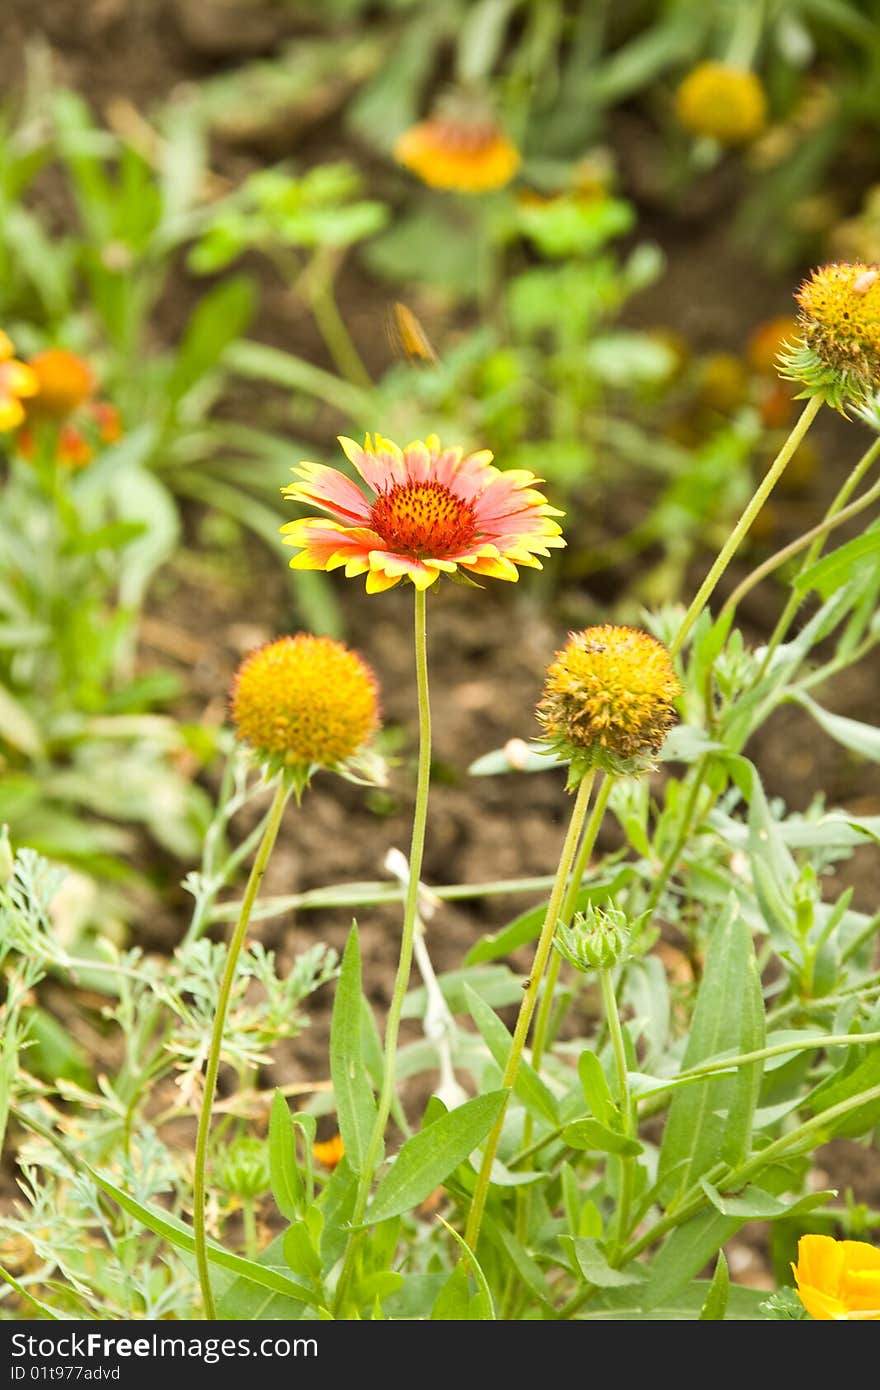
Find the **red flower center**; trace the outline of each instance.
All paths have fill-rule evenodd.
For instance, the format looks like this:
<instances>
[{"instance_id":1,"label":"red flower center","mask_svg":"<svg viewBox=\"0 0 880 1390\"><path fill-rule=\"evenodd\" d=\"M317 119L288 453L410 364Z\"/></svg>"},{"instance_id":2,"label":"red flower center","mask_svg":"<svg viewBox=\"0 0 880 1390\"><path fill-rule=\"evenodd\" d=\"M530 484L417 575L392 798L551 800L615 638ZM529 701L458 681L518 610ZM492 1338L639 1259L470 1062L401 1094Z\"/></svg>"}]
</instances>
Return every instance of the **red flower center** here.
<instances>
[{"instance_id":1,"label":"red flower center","mask_svg":"<svg viewBox=\"0 0 880 1390\"><path fill-rule=\"evenodd\" d=\"M387 550L413 558L436 557L442 558L467 550L477 538L476 517L470 503L455 495L443 484L436 482L411 482L397 485L378 496L372 507L369 525L381 536Z\"/></svg>"}]
</instances>

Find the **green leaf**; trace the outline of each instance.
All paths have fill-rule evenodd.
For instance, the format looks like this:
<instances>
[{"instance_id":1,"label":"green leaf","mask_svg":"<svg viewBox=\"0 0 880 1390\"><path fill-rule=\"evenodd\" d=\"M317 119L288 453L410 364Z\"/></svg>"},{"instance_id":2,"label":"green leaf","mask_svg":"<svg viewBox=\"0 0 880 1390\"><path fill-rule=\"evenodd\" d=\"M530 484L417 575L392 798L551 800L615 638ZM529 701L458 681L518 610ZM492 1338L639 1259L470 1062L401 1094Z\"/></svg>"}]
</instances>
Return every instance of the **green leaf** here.
<instances>
[{"instance_id":1,"label":"green leaf","mask_svg":"<svg viewBox=\"0 0 880 1390\"><path fill-rule=\"evenodd\" d=\"M805 694L798 693L789 697L810 713L823 730L831 736L835 741L859 755L872 761L880 761L880 728L846 717L832 714L823 708Z\"/></svg>"},{"instance_id":2,"label":"green leaf","mask_svg":"<svg viewBox=\"0 0 880 1390\"><path fill-rule=\"evenodd\" d=\"M803 1214L823 1205L836 1196L836 1191L830 1190L810 1193L794 1202L784 1202L773 1194L755 1185L749 1185L736 1195L722 1194L704 1178L700 1184L712 1204L722 1215L736 1217L745 1220L769 1220Z\"/></svg>"},{"instance_id":3,"label":"green leaf","mask_svg":"<svg viewBox=\"0 0 880 1390\"><path fill-rule=\"evenodd\" d=\"M710 1281L693 1279L672 1292L656 1297L646 1284L620 1289L606 1290L588 1305L580 1315L583 1320L683 1321L698 1320L710 1286ZM726 1320L761 1320L760 1304L768 1297L766 1291L735 1285L730 1285L728 1302L725 1316Z\"/></svg>"},{"instance_id":4,"label":"green leaf","mask_svg":"<svg viewBox=\"0 0 880 1390\"><path fill-rule=\"evenodd\" d=\"M873 1046L856 1065L837 1071L827 1078L808 1095L802 1104L813 1116L819 1116L836 1106L857 1100L860 1095L876 1091L880 1086L880 1048ZM868 1133L880 1120L880 1097L870 1095L863 1105L855 1104L839 1116L829 1119L824 1137L828 1140L831 1136L858 1138ZM858 1035L853 1035L853 1044L858 1045Z\"/></svg>"},{"instance_id":5,"label":"green leaf","mask_svg":"<svg viewBox=\"0 0 880 1390\"><path fill-rule=\"evenodd\" d=\"M333 1083L339 1127L349 1164L356 1173L361 1173L376 1119L377 1112L368 1074L361 1052L361 965L357 925L353 923L345 950L337 983L332 1016L330 1046L330 1070Z\"/></svg>"},{"instance_id":6,"label":"green leaf","mask_svg":"<svg viewBox=\"0 0 880 1390\"><path fill-rule=\"evenodd\" d=\"M730 1282L727 1262L723 1250L718 1255L715 1271L699 1316L700 1320L724 1320L728 1301Z\"/></svg>"},{"instance_id":7,"label":"green leaf","mask_svg":"<svg viewBox=\"0 0 880 1390\"><path fill-rule=\"evenodd\" d=\"M380 1182L367 1214L369 1224L374 1224L411 1210L447 1179L460 1163L464 1162L486 1136L502 1112L508 1097L508 1090L497 1090L464 1103L409 1139L400 1150L390 1170Z\"/></svg>"},{"instance_id":8,"label":"green leaf","mask_svg":"<svg viewBox=\"0 0 880 1390\"><path fill-rule=\"evenodd\" d=\"M218 1318L246 1321L275 1320L298 1320L302 1317L304 1308L303 1302L257 1285L247 1277L237 1276L216 1301ZM278 1235L257 1257L257 1264L278 1268L283 1266L283 1235Z\"/></svg>"},{"instance_id":9,"label":"green leaf","mask_svg":"<svg viewBox=\"0 0 880 1390\"><path fill-rule=\"evenodd\" d=\"M474 1021L495 1062L503 1072L509 1058L512 1042L511 1036L501 1019L466 983L464 989L467 1006ZM551 1091L531 1065L521 1057L513 1090L527 1108L538 1113L555 1128L559 1122L558 1106Z\"/></svg>"},{"instance_id":10,"label":"green leaf","mask_svg":"<svg viewBox=\"0 0 880 1390\"><path fill-rule=\"evenodd\" d=\"M468 1319L471 1299L468 1276L465 1270L463 1262L458 1262L436 1297L430 1313L430 1320L445 1320L462 1321Z\"/></svg>"},{"instance_id":11,"label":"green leaf","mask_svg":"<svg viewBox=\"0 0 880 1390\"><path fill-rule=\"evenodd\" d=\"M723 1216L713 1209L702 1212L674 1229L654 1258L650 1270L644 1305L647 1309L672 1298L698 1274L745 1222L742 1218Z\"/></svg>"},{"instance_id":12,"label":"green leaf","mask_svg":"<svg viewBox=\"0 0 880 1390\"><path fill-rule=\"evenodd\" d=\"M631 1264L621 1271L612 1267L608 1262L602 1242L598 1239L572 1236L560 1236L560 1241L572 1252L577 1265L586 1281L598 1288L614 1288L643 1283L646 1276L643 1268Z\"/></svg>"},{"instance_id":13,"label":"green leaf","mask_svg":"<svg viewBox=\"0 0 880 1390\"><path fill-rule=\"evenodd\" d=\"M880 528L875 524L871 529L824 556L797 576L793 584L794 592L801 597L814 588L826 600L849 581L858 566L860 573L865 569L863 562L873 560L875 564L880 564Z\"/></svg>"},{"instance_id":14,"label":"green leaf","mask_svg":"<svg viewBox=\"0 0 880 1390\"><path fill-rule=\"evenodd\" d=\"M304 1221L294 1221L283 1236L283 1248L285 1261L295 1275L301 1275L312 1280L319 1280L321 1273L321 1260L313 1244L308 1227Z\"/></svg>"},{"instance_id":15,"label":"green leaf","mask_svg":"<svg viewBox=\"0 0 880 1390\"><path fill-rule=\"evenodd\" d=\"M594 1152L606 1152L629 1156L636 1156L644 1151L641 1143L609 1128L595 1119L585 1118L573 1122L565 1127L561 1136L564 1143L575 1149Z\"/></svg>"},{"instance_id":16,"label":"green leaf","mask_svg":"<svg viewBox=\"0 0 880 1390\"><path fill-rule=\"evenodd\" d=\"M748 1150L763 1068L760 1061L740 1067L736 1072L713 1076L700 1085L674 1091L659 1155L657 1185L660 1198L665 1204L673 1194L685 1192L720 1160L736 1165ZM694 1008L688 1042L682 1062L684 1070L732 1049L744 1053L762 1048L765 1034L762 994L751 934L733 903L711 933L705 968Z\"/></svg>"},{"instance_id":17,"label":"green leaf","mask_svg":"<svg viewBox=\"0 0 880 1390\"><path fill-rule=\"evenodd\" d=\"M485 1320L496 1320L496 1315L491 1290L483 1270L475 1255L463 1238L443 1217L438 1215L437 1219L454 1239L466 1256L467 1263L473 1274L479 1290L479 1295L482 1304L479 1313L472 1302L471 1308L471 1318L478 1316Z\"/></svg>"},{"instance_id":18,"label":"green leaf","mask_svg":"<svg viewBox=\"0 0 880 1390\"><path fill-rule=\"evenodd\" d=\"M175 1247L190 1254L195 1253L195 1240L191 1229L170 1213L145 1205L125 1192L83 1161L82 1166L96 1184L126 1212ZM313 1292L292 1280L278 1268L264 1266L228 1251L214 1242L209 1241L207 1247L208 1260L247 1279L252 1283L316 1307L320 1306Z\"/></svg>"},{"instance_id":19,"label":"green leaf","mask_svg":"<svg viewBox=\"0 0 880 1390\"><path fill-rule=\"evenodd\" d=\"M617 1111L606 1076L598 1057L591 1049L585 1049L578 1058L578 1074L586 1101L592 1113L601 1124L609 1127L613 1124Z\"/></svg>"},{"instance_id":20,"label":"green leaf","mask_svg":"<svg viewBox=\"0 0 880 1390\"><path fill-rule=\"evenodd\" d=\"M496 1221L487 1212L483 1219L483 1229L488 1237L503 1253L513 1266L522 1282L538 1300L549 1308L551 1304L552 1295L543 1275L540 1267L502 1221Z\"/></svg>"},{"instance_id":21,"label":"green leaf","mask_svg":"<svg viewBox=\"0 0 880 1390\"><path fill-rule=\"evenodd\" d=\"M269 1149L271 1184L274 1198L281 1213L289 1222L297 1218L304 1200L303 1185L296 1158L295 1131L287 1102L282 1092L276 1089L270 1112L269 1135Z\"/></svg>"}]
</instances>

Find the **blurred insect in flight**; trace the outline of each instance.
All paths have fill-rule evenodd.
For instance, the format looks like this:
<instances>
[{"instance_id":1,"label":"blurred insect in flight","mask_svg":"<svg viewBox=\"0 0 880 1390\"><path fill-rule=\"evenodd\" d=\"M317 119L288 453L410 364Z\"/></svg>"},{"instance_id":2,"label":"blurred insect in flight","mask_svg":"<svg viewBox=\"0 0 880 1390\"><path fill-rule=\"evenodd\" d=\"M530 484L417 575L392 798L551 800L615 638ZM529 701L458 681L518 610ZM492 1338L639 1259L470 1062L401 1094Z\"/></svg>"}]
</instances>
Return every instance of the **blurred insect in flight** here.
<instances>
[{"instance_id":1,"label":"blurred insect in flight","mask_svg":"<svg viewBox=\"0 0 880 1390\"><path fill-rule=\"evenodd\" d=\"M439 360L435 350L417 317L405 304L395 300L390 306L387 315L387 329L392 348L398 356L410 362L435 363Z\"/></svg>"}]
</instances>

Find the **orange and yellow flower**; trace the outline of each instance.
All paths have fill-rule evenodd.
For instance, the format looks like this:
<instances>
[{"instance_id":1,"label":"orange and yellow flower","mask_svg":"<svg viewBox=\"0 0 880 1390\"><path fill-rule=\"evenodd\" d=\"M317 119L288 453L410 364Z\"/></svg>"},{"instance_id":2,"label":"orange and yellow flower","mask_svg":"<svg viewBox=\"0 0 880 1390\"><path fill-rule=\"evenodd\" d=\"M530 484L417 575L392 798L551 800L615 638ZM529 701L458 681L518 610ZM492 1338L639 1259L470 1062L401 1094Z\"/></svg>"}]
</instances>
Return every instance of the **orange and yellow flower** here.
<instances>
[{"instance_id":1,"label":"orange and yellow flower","mask_svg":"<svg viewBox=\"0 0 880 1390\"><path fill-rule=\"evenodd\" d=\"M451 111L436 114L410 127L398 140L394 149L395 160L418 176L428 186L438 189L468 193L478 193L500 189L510 182L520 165L520 155L518 149L490 115L468 116Z\"/></svg>"},{"instance_id":2,"label":"orange and yellow flower","mask_svg":"<svg viewBox=\"0 0 880 1390\"><path fill-rule=\"evenodd\" d=\"M345 1150L341 1135L337 1133L326 1141L314 1142L312 1150L314 1158L326 1168L333 1169L337 1166L344 1155Z\"/></svg>"},{"instance_id":3,"label":"orange and yellow flower","mask_svg":"<svg viewBox=\"0 0 880 1390\"><path fill-rule=\"evenodd\" d=\"M798 1243L798 1260L792 1267L799 1297L812 1318L819 1320L880 1320L880 1249L864 1242L848 1240L839 1241L827 1236L810 1234L801 1237Z\"/></svg>"},{"instance_id":4,"label":"orange and yellow flower","mask_svg":"<svg viewBox=\"0 0 880 1390\"><path fill-rule=\"evenodd\" d=\"M534 486L541 480L526 470L501 471L492 464L492 454L485 450L465 455L461 448L443 448L435 435L401 448L388 439L367 436L363 448L347 438L340 438L341 447L365 484L366 492L338 469L306 461L293 470L299 480L282 490L290 500L320 507L331 519L306 517L284 525L285 542L300 552L290 561L291 568L329 570L344 567L347 577L365 574L368 593L381 592L408 578L419 590L432 586L441 574L464 570L475 576L515 581L519 577L517 566L541 568L539 557L565 544L555 517L561 515Z\"/></svg>"},{"instance_id":5,"label":"orange and yellow flower","mask_svg":"<svg viewBox=\"0 0 880 1390\"><path fill-rule=\"evenodd\" d=\"M49 348L30 358L28 365L35 374L38 382L38 391L28 409L28 414L62 421L74 413L91 395L95 386L95 378L91 366L82 358L70 351L60 348Z\"/></svg>"},{"instance_id":6,"label":"orange and yellow flower","mask_svg":"<svg viewBox=\"0 0 880 1390\"><path fill-rule=\"evenodd\" d=\"M0 331L0 433L14 429L21 424L25 416L25 408L21 401L34 397L40 387L35 372L27 365L15 359L12 342L4 332Z\"/></svg>"}]
</instances>

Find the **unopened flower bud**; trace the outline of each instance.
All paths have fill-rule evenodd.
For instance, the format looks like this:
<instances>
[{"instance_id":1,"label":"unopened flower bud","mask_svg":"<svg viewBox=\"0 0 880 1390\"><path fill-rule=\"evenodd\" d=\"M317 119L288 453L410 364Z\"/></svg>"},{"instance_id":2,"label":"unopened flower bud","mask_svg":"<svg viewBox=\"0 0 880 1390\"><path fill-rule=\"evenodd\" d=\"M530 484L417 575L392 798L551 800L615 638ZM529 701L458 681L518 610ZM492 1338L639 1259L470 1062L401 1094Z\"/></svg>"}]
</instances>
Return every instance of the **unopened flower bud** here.
<instances>
[{"instance_id":1,"label":"unopened flower bud","mask_svg":"<svg viewBox=\"0 0 880 1390\"><path fill-rule=\"evenodd\" d=\"M268 1149L265 1142L255 1137L243 1136L238 1138L217 1157L214 1167L214 1175L218 1186L224 1191L245 1201L253 1200L266 1194L270 1190L271 1182Z\"/></svg>"},{"instance_id":2,"label":"unopened flower bud","mask_svg":"<svg viewBox=\"0 0 880 1390\"><path fill-rule=\"evenodd\" d=\"M556 948L570 964L580 971L586 973L592 970L611 968L625 958L628 952L631 934L628 918L622 910L609 903L603 908L589 903L583 912L576 912L570 927L559 921L553 943Z\"/></svg>"}]
</instances>

